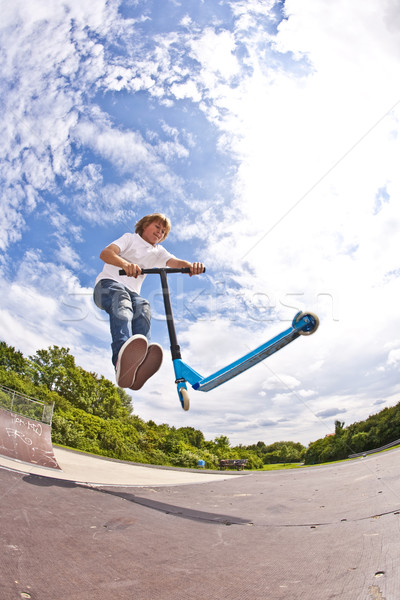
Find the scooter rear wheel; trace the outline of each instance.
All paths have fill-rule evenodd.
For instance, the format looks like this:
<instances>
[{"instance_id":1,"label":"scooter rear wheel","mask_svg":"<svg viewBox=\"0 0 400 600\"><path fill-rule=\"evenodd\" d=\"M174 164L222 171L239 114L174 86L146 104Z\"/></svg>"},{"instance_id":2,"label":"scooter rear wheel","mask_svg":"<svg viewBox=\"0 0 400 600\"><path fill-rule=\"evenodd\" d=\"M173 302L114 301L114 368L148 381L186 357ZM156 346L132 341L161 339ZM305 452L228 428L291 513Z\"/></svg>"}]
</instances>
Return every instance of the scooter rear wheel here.
<instances>
[{"instance_id":1,"label":"scooter rear wheel","mask_svg":"<svg viewBox=\"0 0 400 600\"><path fill-rule=\"evenodd\" d=\"M293 328L302 318L306 317L308 318L308 322L307 326L303 329L297 331L301 335L310 335L314 333L318 329L319 325L319 318L314 313L310 312L304 313L306 312L300 312L293 318Z\"/></svg>"}]
</instances>

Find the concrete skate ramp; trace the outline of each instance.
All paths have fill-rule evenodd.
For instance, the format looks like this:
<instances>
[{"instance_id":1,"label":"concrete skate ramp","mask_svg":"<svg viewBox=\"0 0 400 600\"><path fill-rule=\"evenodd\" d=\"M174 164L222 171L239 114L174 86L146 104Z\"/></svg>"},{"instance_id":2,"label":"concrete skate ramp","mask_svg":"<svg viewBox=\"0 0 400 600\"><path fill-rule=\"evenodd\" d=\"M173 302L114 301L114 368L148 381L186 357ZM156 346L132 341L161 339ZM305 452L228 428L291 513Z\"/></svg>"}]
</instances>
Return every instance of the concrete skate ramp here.
<instances>
[{"instance_id":1,"label":"concrete skate ramp","mask_svg":"<svg viewBox=\"0 0 400 600\"><path fill-rule=\"evenodd\" d=\"M111 486L127 487L175 485L194 483L200 483L228 478L242 476L237 474L223 473L216 471L204 471L173 468L164 468L147 465L140 465L125 461L109 459L94 455L63 448L53 447L54 455L60 470L51 475L64 481L100 487ZM44 476L48 475L47 469L37 465L28 465L0 456L0 465L11 470L16 470L26 474Z\"/></svg>"},{"instance_id":2,"label":"concrete skate ramp","mask_svg":"<svg viewBox=\"0 0 400 600\"><path fill-rule=\"evenodd\" d=\"M58 469L60 468L54 455L51 440L51 426L42 422L25 417L13 412L0 408L0 454L6 457L47 468Z\"/></svg>"},{"instance_id":3,"label":"concrete skate ramp","mask_svg":"<svg viewBox=\"0 0 400 600\"><path fill-rule=\"evenodd\" d=\"M53 477L24 473L0 466L2 559L0 563L0 597L5 600L26 598L48 600L212 600L400 600L400 578L398 574L400 555L400 450L392 451L327 466L291 470L216 477L211 481L196 483L142 487L110 486L95 487Z\"/></svg>"}]
</instances>

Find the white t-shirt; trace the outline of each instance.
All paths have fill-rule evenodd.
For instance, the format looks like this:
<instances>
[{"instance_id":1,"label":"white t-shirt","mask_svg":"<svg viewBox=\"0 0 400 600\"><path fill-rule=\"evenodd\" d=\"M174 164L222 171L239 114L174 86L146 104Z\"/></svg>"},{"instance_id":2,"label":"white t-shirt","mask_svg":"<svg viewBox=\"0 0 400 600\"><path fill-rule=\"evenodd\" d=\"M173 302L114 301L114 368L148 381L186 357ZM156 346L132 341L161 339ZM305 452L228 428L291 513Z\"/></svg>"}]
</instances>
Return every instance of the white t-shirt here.
<instances>
[{"instance_id":1,"label":"white t-shirt","mask_svg":"<svg viewBox=\"0 0 400 600\"><path fill-rule=\"evenodd\" d=\"M168 260L176 257L159 244L154 246L147 242L138 233L127 233L111 243L117 245L120 249L120 256L129 262L137 264L142 268L160 268L165 267ZM132 291L140 294L141 287L146 275L141 275L136 278L118 275L121 268L105 263L103 269L96 279L96 283L102 279L111 279L121 283L126 287Z\"/></svg>"}]
</instances>

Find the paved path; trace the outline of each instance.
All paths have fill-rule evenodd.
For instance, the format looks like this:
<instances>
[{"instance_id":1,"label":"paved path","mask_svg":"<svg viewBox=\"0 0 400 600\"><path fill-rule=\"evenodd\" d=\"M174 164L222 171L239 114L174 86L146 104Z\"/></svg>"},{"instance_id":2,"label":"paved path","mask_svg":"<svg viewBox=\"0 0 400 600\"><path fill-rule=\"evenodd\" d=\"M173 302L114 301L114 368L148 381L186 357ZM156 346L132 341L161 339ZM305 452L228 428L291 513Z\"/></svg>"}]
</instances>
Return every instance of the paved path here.
<instances>
[{"instance_id":1,"label":"paved path","mask_svg":"<svg viewBox=\"0 0 400 600\"><path fill-rule=\"evenodd\" d=\"M108 486L146 486L175 485L193 483L203 483L213 481L222 481L227 478L242 476L219 471L213 472L191 471L180 469L169 469L154 467L140 466L124 461L116 461L70 450L53 447L54 453L60 470L53 469L30 464L7 458L0 455L0 466L28 474L44 476L72 482Z\"/></svg>"}]
</instances>

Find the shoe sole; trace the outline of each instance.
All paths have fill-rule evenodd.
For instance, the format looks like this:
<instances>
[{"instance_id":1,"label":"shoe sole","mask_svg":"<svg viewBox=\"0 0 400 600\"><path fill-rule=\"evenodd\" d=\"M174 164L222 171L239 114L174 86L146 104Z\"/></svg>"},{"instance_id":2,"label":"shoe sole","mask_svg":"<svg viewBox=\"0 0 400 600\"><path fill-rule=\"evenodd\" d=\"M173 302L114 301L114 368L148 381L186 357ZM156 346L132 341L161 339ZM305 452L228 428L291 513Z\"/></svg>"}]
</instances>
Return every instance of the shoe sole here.
<instances>
[{"instance_id":1,"label":"shoe sole","mask_svg":"<svg viewBox=\"0 0 400 600\"><path fill-rule=\"evenodd\" d=\"M157 372L161 366L163 358L163 351L161 347L157 344L150 344L145 358L138 368L136 374L134 381L130 388L135 391L139 390L149 378Z\"/></svg>"},{"instance_id":2,"label":"shoe sole","mask_svg":"<svg viewBox=\"0 0 400 600\"><path fill-rule=\"evenodd\" d=\"M122 347L120 351L118 360L117 381L118 386L122 388L129 388L134 382L138 368L144 360L147 354L148 345L147 340L144 336L134 336L134 338L129 339Z\"/></svg>"}]
</instances>

